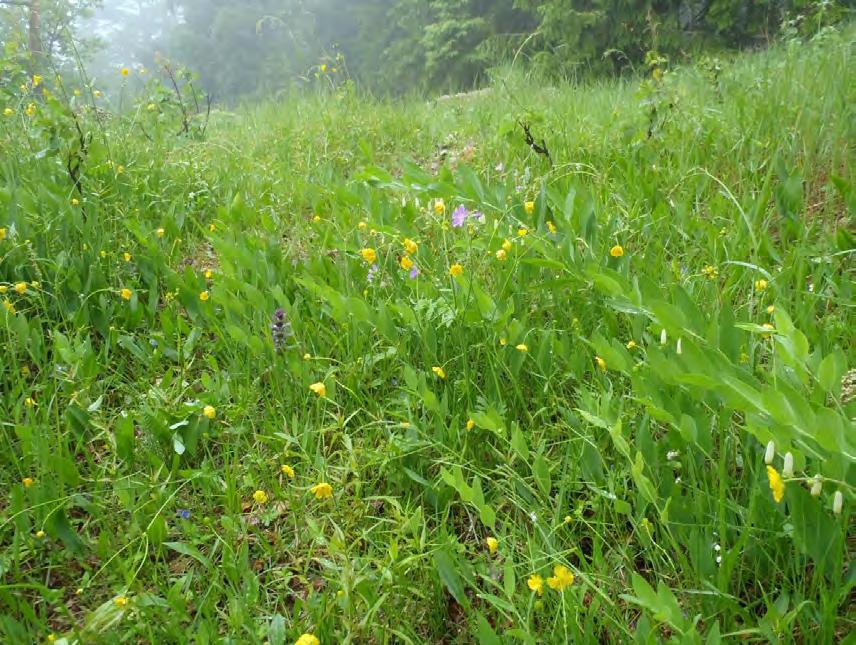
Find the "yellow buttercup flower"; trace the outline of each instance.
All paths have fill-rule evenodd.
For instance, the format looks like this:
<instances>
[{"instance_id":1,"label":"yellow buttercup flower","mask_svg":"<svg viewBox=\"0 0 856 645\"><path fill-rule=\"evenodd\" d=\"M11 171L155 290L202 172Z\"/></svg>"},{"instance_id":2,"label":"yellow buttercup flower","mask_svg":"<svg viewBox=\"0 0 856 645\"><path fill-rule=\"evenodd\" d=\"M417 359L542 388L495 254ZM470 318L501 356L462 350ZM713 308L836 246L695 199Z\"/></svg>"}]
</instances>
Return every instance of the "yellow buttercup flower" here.
<instances>
[{"instance_id":1,"label":"yellow buttercup flower","mask_svg":"<svg viewBox=\"0 0 856 645\"><path fill-rule=\"evenodd\" d=\"M28 286L26 282L19 282L15 284L14 290L20 295L21 295L25 294L28 288Z\"/></svg>"},{"instance_id":2,"label":"yellow buttercup flower","mask_svg":"<svg viewBox=\"0 0 856 645\"><path fill-rule=\"evenodd\" d=\"M123 254L123 258L125 262L131 262L132 258L132 256L130 253L126 252L124 253Z\"/></svg>"},{"instance_id":3,"label":"yellow buttercup flower","mask_svg":"<svg viewBox=\"0 0 856 645\"><path fill-rule=\"evenodd\" d=\"M600 369L600 370L604 372L607 370L607 366L605 360L599 356L595 356L595 361Z\"/></svg>"},{"instance_id":4,"label":"yellow buttercup flower","mask_svg":"<svg viewBox=\"0 0 856 645\"><path fill-rule=\"evenodd\" d=\"M206 290L199 293L199 300L203 302L208 301L210 297L209 291Z\"/></svg>"},{"instance_id":5,"label":"yellow buttercup flower","mask_svg":"<svg viewBox=\"0 0 856 645\"><path fill-rule=\"evenodd\" d=\"M160 238L163 238L165 234L165 229L163 228L159 228L155 230L156 237Z\"/></svg>"},{"instance_id":6,"label":"yellow buttercup flower","mask_svg":"<svg viewBox=\"0 0 856 645\"><path fill-rule=\"evenodd\" d=\"M548 230L551 234L555 234L557 232L557 228L555 224L550 220L549 219L546 223Z\"/></svg>"},{"instance_id":7,"label":"yellow buttercup flower","mask_svg":"<svg viewBox=\"0 0 856 645\"><path fill-rule=\"evenodd\" d=\"M4 299L2 303L5 310L8 314L15 314L16 310L14 306L8 299Z\"/></svg>"},{"instance_id":8,"label":"yellow buttercup flower","mask_svg":"<svg viewBox=\"0 0 856 645\"><path fill-rule=\"evenodd\" d=\"M521 343L517 345L514 348L523 353L529 352L528 351L528 346L525 344Z\"/></svg>"},{"instance_id":9,"label":"yellow buttercup flower","mask_svg":"<svg viewBox=\"0 0 856 645\"><path fill-rule=\"evenodd\" d=\"M129 301L132 297L133 293L131 289L126 288L122 288L124 289L121 289L121 296L124 300Z\"/></svg>"},{"instance_id":10,"label":"yellow buttercup flower","mask_svg":"<svg viewBox=\"0 0 856 645\"><path fill-rule=\"evenodd\" d=\"M536 593L540 596L543 595L543 589L544 583L543 579L540 575L534 574L527 579L527 585L530 590Z\"/></svg>"},{"instance_id":11,"label":"yellow buttercup flower","mask_svg":"<svg viewBox=\"0 0 856 645\"><path fill-rule=\"evenodd\" d=\"M213 273L210 269L206 269L204 273L204 277L209 280L213 278Z\"/></svg>"},{"instance_id":12,"label":"yellow buttercup flower","mask_svg":"<svg viewBox=\"0 0 856 645\"><path fill-rule=\"evenodd\" d=\"M401 257L400 262L399 262L402 269L406 270L410 270L413 266L413 262L409 256L405 255Z\"/></svg>"},{"instance_id":13,"label":"yellow buttercup flower","mask_svg":"<svg viewBox=\"0 0 856 645\"><path fill-rule=\"evenodd\" d=\"M468 419L466 423L466 428L468 431L473 429L475 427L475 423L473 419Z\"/></svg>"},{"instance_id":14,"label":"yellow buttercup flower","mask_svg":"<svg viewBox=\"0 0 856 645\"><path fill-rule=\"evenodd\" d=\"M507 258L507 253L504 249L500 248L502 249L497 250L495 255L497 259L501 261L505 261Z\"/></svg>"},{"instance_id":15,"label":"yellow buttercup flower","mask_svg":"<svg viewBox=\"0 0 856 645\"><path fill-rule=\"evenodd\" d=\"M22 483L25 488L27 488L31 487L34 483L34 479L30 477L26 477L22 479Z\"/></svg>"},{"instance_id":16,"label":"yellow buttercup flower","mask_svg":"<svg viewBox=\"0 0 856 645\"><path fill-rule=\"evenodd\" d=\"M333 490L331 485L326 482L321 482L310 488L310 492L315 495L316 499L321 500L331 498L333 494Z\"/></svg>"},{"instance_id":17,"label":"yellow buttercup flower","mask_svg":"<svg viewBox=\"0 0 856 645\"><path fill-rule=\"evenodd\" d=\"M210 224L209 225L209 232L213 232L212 233L216 231L216 224L212 223Z\"/></svg>"},{"instance_id":18,"label":"yellow buttercup flower","mask_svg":"<svg viewBox=\"0 0 856 645\"><path fill-rule=\"evenodd\" d=\"M432 372L436 374L440 379L444 379L446 378L446 374L443 368L439 366L434 366L431 368Z\"/></svg>"},{"instance_id":19,"label":"yellow buttercup flower","mask_svg":"<svg viewBox=\"0 0 856 645\"><path fill-rule=\"evenodd\" d=\"M444 200L441 198L439 198L434 201L433 208L434 212L438 215L442 215L445 212L446 208Z\"/></svg>"},{"instance_id":20,"label":"yellow buttercup flower","mask_svg":"<svg viewBox=\"0 0 856 645\"><path fill-rule=\"evenodd\" d=\"M637 343L633 340L630 340L626 345L627 350L631 350L637 347Z\"/></svg>"},{"instance_id":21,"label":"yellow buttercup flower","mask_svg":"<svg viewBox=\"0 0 856 645\"><path fill-rule=\"evenodd\" d=\"M128 68L124 67L120 70L121 75L124 77L130 76L129 75L130 71Z\"/></svg>"},{"instance_id":22,"label":"yellow buttercup flower","mask_svg":"<svg viewBox=\"0 0 856 645\"><path fill-rule=\"evenodd\" d=\"M707 279L712 280L716 279L718 277L719 273L717 268L711 265L707 264L702 268L701 272Z\"/></svg>"},{"instance_id":23,"label":"yellow buttercup flower","mask_svg":"<svg viewBox=\"0 0 856 645\"><path fill-rule=\"evenodd\" d=\"M500 345L504 347L508 344L507 338L503 337L501 337L499 341Z\"/></svg>"},{"instance_id":24,"label":"yellow buttercup flower","mask_svg":"<svg viewBox=\"0 0 856 645\"><path fill-rule=\"evenodd\" d=\"M759 291L763 291L767 289L768 285L768 281L764 279L760 279L755 281L754 285L756 290Z\"/></svg>"},{"instance_id":25,"label":"yellow buttercup flower","mask_svg":"<svg viewBox=\"0 0 856 645\"><path fill-rule=\"evenodd\" d=\"M497 552L499 543L497 539L492 536L486 537L485 543L488 549L490 554L493 555Z\"/></svg>"},{"instance_id":26,"label":"yellow buttercup flower","mask_svg":"<svg viewBox=\"0 0 856 645\"><path fill-rule=\"evenodd\" d=\"M7 230L4 226L4 228L0 228L0 241L2 241L6 238L7 234Z\"/></svg>"},{"instance_id":27,"label":"yellow buttercup flower","mask_svg":"<svg viewBox=\"0 0 856 645\"><path fill-rule=\"evenodd\" d=\"M548 578L547 583L550 588L560 592L564 591L565 588L573 584L575 578L572 572L566 567L562 565L556 565L554 568L554 576Z\"/></svg>"},{"instance_id":28,"label":"yellow buttercup flower","mask_svg":"<svg viewBox=\"0 0 856 645\"><path fill-rule=\"evenodd\" d=\"M327 392L325 384L322 382L316 382L309 386L310 390L320 397L325 397Z\"/></svg>"},{"instance_id":29,"label":"yellow buttercup flower","mask_svg":"<svg viewBox=\"0 0 856 645\"><path fill-rule=\"evenodd\" d=\"M99 90L95 90L93 93L96 98L101 98L103 95L103 93Z\"/></svg>"},{"instance_id":30,"label":"yellow buttercup flower","mask_svg":"<svg viewBox=\"0 0 856 645\"><path fill-rule=\"evenodd\" d=\"M4 110L4 115L8 117L13 115L14 114L14 110L12 108L8 107L7 106Z\"/></svg>"},{"instance_id":31,"label":"yellow buttercup flower","mask_svg":"<svg viewBox=\"0 0 856 645\"><path fill-rule=\"evenodd\" d=\"M406 237L403 241L403 245L404 249L407 254L412 255L416 254L418 250L418 244L414 241Z\"/></svg>"},{"instance_id":32,"label":"yellow buttercup flower","mask_svg":"<svg viewBox=\"0 0 856 645\"><path fill-rule=\"evenodd\" d=\"M370 264L374 264L377 258L376 251L372 248L365 248L360 251L360 254L366 263Z\"/></svg>"},{"instance_id":33,"label":"yellow buttercup flower","mask_svg":"<svg viewBox=\"0 0 856 645\"><path fill-rule=\"evenodd\" d=\"M502 249L506 251L506 252L510 252L512 250L513 246L512 242L507 239L505 239L502 245Z\"/></svg>"},{"instance_id":34,"label":"yellow buttercup flower","mask_svg":"<svg viewBox=\"0 0 856 645\"><path fill-rule=\"evenodd\" d=\"M39 530L35 533L35 537L38 539L43 539L46 535L45 531L43 530Z\"/></svg>"},{"instance_id":35,"label":"yellow buttercup flower","mask_svg":"<svg viewBox=\"0 0 856 645\"><path fill-rule=\"evenodd\" d=\"M261 490L257 490L252 494L253 499L257 504L262 505L268 502L268 496L265 491Z\"/></svg>"},{"instance_id":36,"label":"yellow buttercup flower","mask_svg":"<svg viewBox=\"0 0 856 645\"><path fill-rule=\"evenodd\" d=\"M308 633L304 633L297 640L294 645L320 645L319 639L313 635Z\"/></svg>"},{"instance_id":37,"label":"yellow buttercup flower","mask_svg":"<svg viewBox=\"0 0 856 645\"><path fill-rule=\"evenodd\" d=\"M363 230L367 228L367 223L364 221L360 221L358 224L358 228L361 230Z\"/></svg>"},{"instance_id":38,"label":"yellow buttercup flower","mask_svg":"<svg viewBox=\"0 0 856 645\"><path fill-rule=\"evenodd\" d=\"M528 235L528 231L529 230L524 227L522 227L517 231L518 237L524 237Z\"/></svg>"},{"instance_id":39,"label":"yellow buttercup flower","mask_svg":"<svg viewBox=\"0 0 856 645\"><path fill-rule=\"evenodd\" d=\"M213 420L216 416L216 411L214 407L210 405L206 405L203 409L203 415L209 419Z\"/></svg>"},{"instance_id":40,"label":"yellow buttercup flower","mask_svg":"<svg viewBox=\"0 0 856 645\"><path fill-rule=\"evenodd\" d=\"M780 503L784 497L785 485L781 476L774 467L768 465L766 468L770 488L775 502Z\"/></svg>"},{"instance_id":41,"label":"yellow buttercup flower","mask_svg":"<svg viewBox=\"0 0 856 645\"><path fill-rule=\"evenodd\" d=\"M775 310L775 306L773 305L769 305L766 309L767 313L769 314L773 314Z\"/></svg>"},{"instance_id":42,"label":"yellow buttercup flower","mask_svg":"<svg viewBox=\"0 0 856 645\"><path fill-rule=\"evenodd\" d=\"M32 80L33 87L37 87L40 85L43 80L43 76L39 75L33 75Z\"/></svg>"},{"instance_id":43,"label":"yellow buttercup flower","mask_svg":"<svg viewBox=\"0 0 856 645\"><path fill-rule=\"evenodd\" d=\"M531 215L534 211L535 207L535 205L534 201L526 201L524 204L524 209L527 215Z\"/></svg>"},{"instance_id":44,"label":"yellow buttercup flower","mask_svg":"<svg viewBox=\"0 0 856 645\"><path fill-rule=\"evenodd\" d=\"M114 599L114 603L118 608L123 609L128 605L129 601L127 597L123 596L119 596Z\"/></svg>"},{"instance_id":45,"label":"yellow buttercup flower","mask_svg":"<svg viewBox=\"0 0 856 645\"><path fill-rule=\"evenodd\" d=\"M290 465L284 464L281 467L281 472L285 475L290 479L294 479L295 475L294 469Z\"/></svg>"},{"instance_id":46,"label":"yellow buttercup flower","mask_svg":"<svg viewBox=\"0 0 856 645\"><path fill-rule=\"evenodd\" d=\"M624 256L624 250L621 245L615 244L610 250L610 256L617 258Z\"/></svg>"},{"instance_id":47,"label":"yellow buttercup flower","mask_svg":"<svg viewBox=\"0 0 856 645\"><path fill-rule=\"evenodd\" d=\"M451 265L449 271L450 275L454 277L458 277L463 274L464 268L461 264L456 263Z\"/></svg>"}]
</instances>

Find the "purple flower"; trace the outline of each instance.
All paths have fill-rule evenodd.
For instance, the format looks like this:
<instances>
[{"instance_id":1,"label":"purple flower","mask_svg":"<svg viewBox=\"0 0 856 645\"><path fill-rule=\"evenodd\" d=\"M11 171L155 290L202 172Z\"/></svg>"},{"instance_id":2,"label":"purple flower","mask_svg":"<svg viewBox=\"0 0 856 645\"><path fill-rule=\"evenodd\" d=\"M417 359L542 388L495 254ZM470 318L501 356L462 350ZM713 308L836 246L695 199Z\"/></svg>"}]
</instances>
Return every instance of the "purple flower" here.
<instances>
[{"instance_id":1,"label":"purple flower","mask_svg":"<svg viewBox=\"0 0 856 645\"><path fill-rule=\"evenodd\" d=\"M475 211L470 214L470 217L478 221L478 222L483 224L485 220L485 216L479 211Z\"/></svg>"},{"instance_id":2,"label":"purple flower","mask_svg":"<svg viewBox=\"0 0 856 645\"><path fill-rule=\"evenodd\" d=\"M367 282L370 283L372 282L379 269L378 264L373 264L369 269L367 276Z\"/></svg>"},{"instance_id":3,"label":"purple flower","mask_svg":"<svg viewBox=\"0 0 856 645\"><path fill-rule=\"evenodd\" d=\"M273 344L277 352L284 348L288 338L293 335L291 325L283 308L278 308L275 312L272 318L272 322L270 326Z\"/></svg>"},{"instance_id":4,"label":"purple flower","mask_svg":"<svg viewBox=\"0 0 856 645\"><path fill-rule=\"evenodd\" d=\"M452 212L452 226L456 228L463 226L467 218L470 214L464 205L460 205Z\"/></svg>"},{"instance_id":5,"label":"purple flower","mask_svg":"<svg viewBox=\"0 0 856 645\"><path fill-rule=\"evenodd\" d=\"M416 279L419 274L419 271L416 265L414 264L409 273L409 278L412 279Z\"/></svg>"},{"instance_id":6,"label":"purple flower","mask_svg":"<svg viewBox=\"0 0 856 645\"><path fill-rule=\"evenodd\" d=\"M178 509L176 514L179 518L184 519L186 520L190 518L190 510L186 509Z\"/></svg>"}]
</instances>

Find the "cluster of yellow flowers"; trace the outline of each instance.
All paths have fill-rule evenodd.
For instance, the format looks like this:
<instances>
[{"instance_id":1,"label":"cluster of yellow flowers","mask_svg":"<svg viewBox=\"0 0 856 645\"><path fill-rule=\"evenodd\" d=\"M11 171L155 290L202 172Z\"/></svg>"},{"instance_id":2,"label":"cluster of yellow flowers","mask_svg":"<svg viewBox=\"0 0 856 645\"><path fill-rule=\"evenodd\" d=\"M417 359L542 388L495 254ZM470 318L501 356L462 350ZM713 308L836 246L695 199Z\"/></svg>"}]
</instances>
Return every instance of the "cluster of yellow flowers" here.
<instances>
[{"instance_id":1,"label":"cluster of yellow flowers","mask_svg":"<svg viewBox=\"0 0 856 645\"><path fill-rule=\"evenodd\" d=\"M561 593L568 587L574 583L575 577L571 570L563 565L556 565L553 571L554 575L547 578L546 582L548 587ZM544 580L539 574L533 574L527 581L528 588L540 596L543 595L544 587Z\"/></svg>"}]
</instances>

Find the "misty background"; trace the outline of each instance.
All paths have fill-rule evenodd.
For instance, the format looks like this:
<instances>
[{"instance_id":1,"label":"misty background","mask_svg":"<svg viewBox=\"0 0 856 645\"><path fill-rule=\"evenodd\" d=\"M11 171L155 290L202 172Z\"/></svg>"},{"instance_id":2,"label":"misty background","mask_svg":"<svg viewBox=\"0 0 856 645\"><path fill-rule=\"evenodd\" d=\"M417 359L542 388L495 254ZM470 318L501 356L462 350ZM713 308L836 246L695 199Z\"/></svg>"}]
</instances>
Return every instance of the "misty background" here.
<instances>
[{"instance_id":1,"label":"misty background","mask_svg":"<svg viewBox=\"0 0 856 645\"><path fill-rule=\"evenodd\" d=\"M307 86L351 83L381 95L398 95L411 92L434 94L473 89L487 82L494 68L513 63L548 78L582 78L643 72L652 52L676 61L725 50L763 46L783 30L815 29L846 14L853 2L777 0L227 0L0 0L0 38L6 50L27 47L33 2L39 7L42 49L53 68L71 70L79 59L99 87L116 90L123 82L130 92L146 83L146 76L167 60L198 74L201 87L221 103L281 95ZM128 67L131 78L120 79L116 72Z\"/></svg>"}]
</instances>

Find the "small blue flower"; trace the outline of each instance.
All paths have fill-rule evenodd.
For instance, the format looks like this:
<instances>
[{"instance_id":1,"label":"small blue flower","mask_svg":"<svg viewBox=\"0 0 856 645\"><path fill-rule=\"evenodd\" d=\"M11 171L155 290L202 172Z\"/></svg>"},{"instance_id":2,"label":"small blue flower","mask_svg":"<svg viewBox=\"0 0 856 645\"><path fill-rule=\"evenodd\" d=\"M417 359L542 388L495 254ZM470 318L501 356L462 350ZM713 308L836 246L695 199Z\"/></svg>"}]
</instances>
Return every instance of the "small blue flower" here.
<instances>
[{"instance_id":1,"label":"small blue flower","mask_svg":"<svg viewBox=\"0 0 856 645\"><path fill-rule=\"evenodd\" d=\"M181 518L182 519L187 520L189 519L191 514L189 509L178 509L176 513L177 517Z\"/></svg>"}]
</instances>

